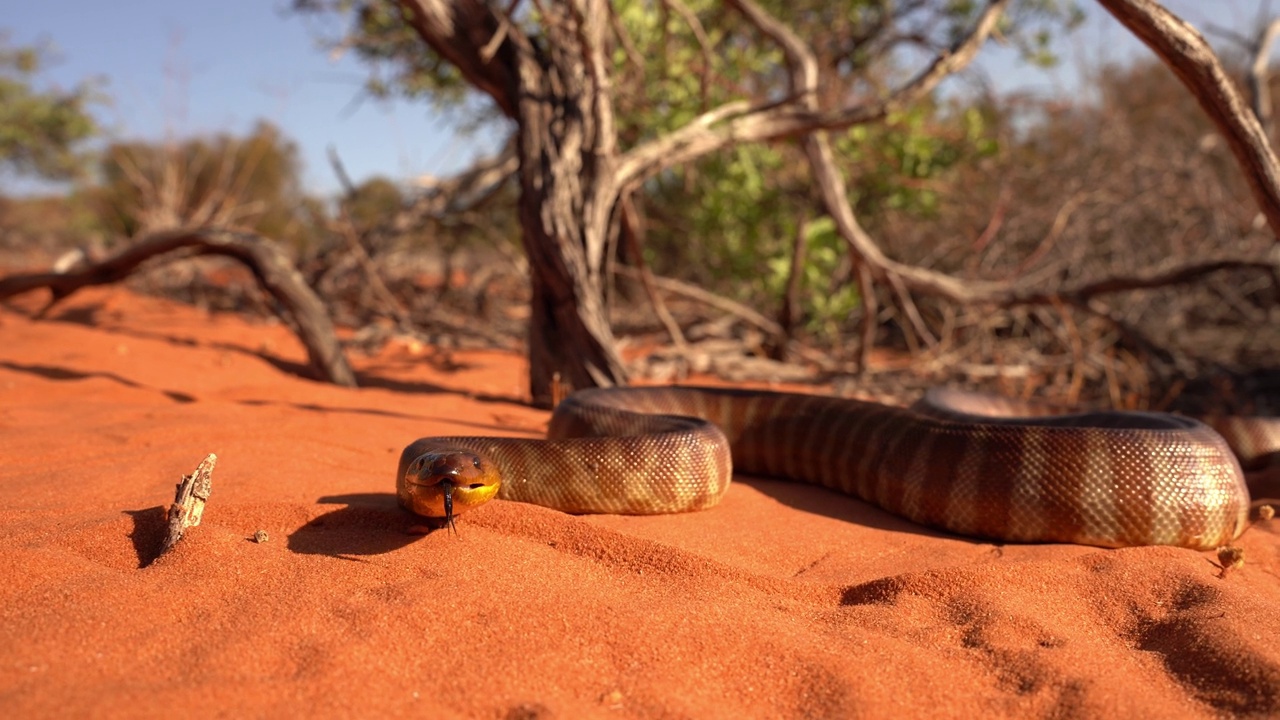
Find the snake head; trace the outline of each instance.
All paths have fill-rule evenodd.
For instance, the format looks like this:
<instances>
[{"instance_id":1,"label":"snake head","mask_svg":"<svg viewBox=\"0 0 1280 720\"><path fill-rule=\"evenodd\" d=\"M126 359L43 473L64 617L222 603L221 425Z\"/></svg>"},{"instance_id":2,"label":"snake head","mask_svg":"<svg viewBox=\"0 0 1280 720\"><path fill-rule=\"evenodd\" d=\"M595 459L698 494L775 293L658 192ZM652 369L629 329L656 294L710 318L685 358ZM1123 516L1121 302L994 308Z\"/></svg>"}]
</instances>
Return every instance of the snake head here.
<instances>
[{"instance_id":1,"label":"snake head","mask_svg":"<svg viewBox=\"0 0 1280 720\"><path fill-rule=\"evenodd\" d=\"M402 458L398 482L398 495L401 505L412 512L425 517L444 518L446 523L452 526L454 516L486 502L495 496L500 486L500 476L493 464L482 456L469 450L453 448L428 448L419 453L411 445Z\"/></svg>"}]
</instances>

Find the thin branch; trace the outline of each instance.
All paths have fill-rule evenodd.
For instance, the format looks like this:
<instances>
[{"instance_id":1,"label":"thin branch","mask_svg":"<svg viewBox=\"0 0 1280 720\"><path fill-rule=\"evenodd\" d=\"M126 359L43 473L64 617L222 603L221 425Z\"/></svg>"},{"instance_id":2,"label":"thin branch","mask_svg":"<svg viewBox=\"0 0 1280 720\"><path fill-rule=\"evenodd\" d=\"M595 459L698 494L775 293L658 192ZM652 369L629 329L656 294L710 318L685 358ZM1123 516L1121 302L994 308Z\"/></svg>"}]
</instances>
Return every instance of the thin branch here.
<instances>
[{"instance_id":1,"label":"thin branch","mask_svg":"<svg viewBox=\"0 0 1280 720\"><path fill-rule=\"evenodd\" d=\"M800 299L803 272L807 259L807 232L809 228L809 221L802 218L797 227L793 242L787 280L779 313L779 322L784 331L786 340L790 340L801 317L801 304ZM779 351L785 353L785 344L779 346Z\"/></svg>"},{"instance_id":2,"label":"thin branch","mask_svg":"<svg viewBox=\"0 0 1280 720\"><path fill-rule=\"evenodd\" d=\"M485 63L491 62L496 54L499 46L506 39L508 31L514 26L513 14L521 0L511 0L506 9L499 17L499 29L485 46L481 49L480 56Z\"/></svg>"},{"instance_id":3,"label":"thin branch","mask_svg":"<svg viewBox=\"0 0 1280 720\"><path fill-rule=\"evenodd\" d=\"M211 229L197 229L158 233L135 242L100 262L80 266L66 273L15 274L0 279L0 300L37 289L47 288L51 293L51 300L41 311L41 316L55 305L84 287L116 283L123 280L151 258L189 249L200 255L220 255L234 258L248 266L259 282L292 316L299 338L307 349L312 370L328 382L349 387L356 386L355 377L343 354L326 307L306 283L291 261L278 244L251 233Z\"/></svg>"},{"instance_id":4,"label":"thin branch","mask_svg":"<svg viewBox=\"0 0 1280 720\"><path fill-rule=\"evenodd\" d=\"M611 29L621 45L628 60L632 67L641 77L644 73L644 59L614 8L610 3L609 8Z\"/></svg>"},{"instance_id":5,"label":"thin branch","mask_svg":"<svg viewBox=\"0 0 1280 720\"><path fill-rule=\"evenodd\" d=\"M1086 283L1074 288L1051 291L1035 290L1027 292L1012 292L997 301L1001 306L1026 305L1050 305L1062 299L1083 308L1094 297L1118 292L1169 286L1187 283L1209 274L1225 270L1255 270L1275 274L1280 268L1280 258L1274 261L1234 258L1220 258L1163 268L1149 268L1130 275L1116 276Z\"/></svg>"},{"instance_id":6,"label":"thin branch","mask_svg":"<svg viewBox=\"0 0 1280 720\"><path fill-rule=\"evenodd\" d=\"M672 166L688 162L736 143L759 142L799 136L821 129L840 129L876 121L928 95L942 79L968 65L990 35L1009 0L990 0L968 35L950 49L939 53L930 64L915 77L878 101L850 105L824 112L809 106L802 97L789 97L779 102L755 105L741 101L730 102L700 115L681 128L634 148L619 158L617 180L618 186L630 186ZM779 30L791 32L752 3L739 0L734 4L765 33L776 39L784 37ZM806 82L795 83L797 91L814 85Z\"/></svg>"},{"instance_id":7,"label":"thin branch","mask_svg":"<svg viewBox=\"0 0 1280 720\"><path fill-rule=\"evenodd\" d=\"M643 256L643 244L644 228L643 219L639 214L632 194L628 193L621 198L622 228L627 240L627 249L635 265L635 269L656 316L667 331L678 354L683 357L688 353L688 343L680 327L668 309L665 302L655 286L653 274Z\"/></svg>"},{"instance_id":8,"label":"thin branch","mask_svg":"<svg viewBox=\"0 0 1280 720\"><path fill-rule=\"evenodd\" d=\"M1167 64L1192 93L1226 140L1243 172L1262 213L1280 244L1280 167L1259 121L1242 101L1209 45L1194 28L1152 0L1097 0L1100 4L1146 44Z\"/></svg>"},{"instance_id":9,"label":"thin branch","mask_svg":"<svg viewBox=\"0 0 1280 720\"><path fill-rule=\"evenodd\" d=\"M875 292L874 282L868 264L854 257L853 261L856 267L859 294L862 301L863 313L858 351L855 363L855 374L863 374L869 369L870 353L874 345L879 309L877 296Z\"/></svg>"},{"instance_id":10,"label":"thin branch","mask_svg":"<svg viewBox=\"0 0 1280 720\"><path fill-rule=\"evenodd\" d=\"M704 111L709 97L711 79L714 67L715 54L710 39L696 14L680 0L661 0L677 12L690 28L699 46L703 59L703 68L700 79L700 95Z\"/></svg>"},{"instance_id":11,"label":"thin branch","mask_svg":"<svg viewBox=\"0 0 1280 720\"><path fill-rule=\"evenodd\" d=\"M899 300L900 305L906 315L911 326L928 347L932 348L938 344L938 340L929 330L908 290L897 275L889 274L886 279Z\"/></svg>"},{"instance_id":12,"label":"thin branch","mask_svg":"<svg viewBox=\"0 0 1280 720\"><path fill-rule=\"evenodd\" d=\"M779 324L747 306L719 295L712 293L697 286L674 279L652 274L651 279L656 287L665 291L684 296L726 312L762 330L769 335L778 338L784 338L784 330ZM614 273L638 280L642 278L642 271L626 266L615 266Z\"/></svg>"},{"instance_id":13,"label":"thin branch","mask_svg":"<svg viewBox=\"0 0 1280 720\"><path fill-rule=\"evenodd\" d=\"M1070 218L1088 196L1082 191L1077 191L1059 208L1049 231L1033 251L1020 261L1012 274L1015 278L1024 274L1027 270L1046 255L1058 241L1065 229Z\"/></svg>"},{"instance_id":14,"label":"thin branch","mask_svg":"<svg viewBox=\"0 0 1280 720\"><path fill-rule=\"evenodd\" d=\"M1272 19L1260 33L1253 48L1253 58L1248 75L1252 104L1255 115L1262 127L1264 133L1269 139L1273 132L1272 102L1271 104L1269 62L1272 46L1280 35L1280 19Z\"/></svg>"}]
</instances>

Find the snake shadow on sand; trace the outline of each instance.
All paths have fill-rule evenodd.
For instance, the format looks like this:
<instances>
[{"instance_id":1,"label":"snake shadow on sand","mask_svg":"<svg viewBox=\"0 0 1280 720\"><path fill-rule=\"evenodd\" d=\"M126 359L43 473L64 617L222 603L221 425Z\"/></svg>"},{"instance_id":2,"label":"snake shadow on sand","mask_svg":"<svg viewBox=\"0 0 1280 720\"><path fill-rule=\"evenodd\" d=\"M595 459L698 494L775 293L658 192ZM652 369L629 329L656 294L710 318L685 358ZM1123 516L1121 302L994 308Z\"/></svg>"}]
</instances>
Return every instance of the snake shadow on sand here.
<instances>
[{"instance_id":1,"label":"snake shadow on sand","mask_svg":"<svg viewBox=\"0 0 1280 720\"><path fill-rule=\"evenodd\" d=\"M827 517L863 527L895 533L906 533L935 538L947 538L977 543L1001 543L956 534L927 527L895 515L859 498L813 484L735 473L732 484L747 486L793 509L803 512ZM715 507L707 512L715 512ZM729 491L734 492L732 485Z\"/></svg>"},{"instance_id":2,"label":"snake shadow on sand","mask_svg":"<svg viewBox=\"0 0 1280 720\"><path fill-rule=\"evenodd\" d=\"M341 506L314 518L288 535L287 546L291 552L312 555L321 555L352 560L359 556L381 555L404 547L420 539L422 535L410 531L422 522L400 508L394 493L359 493L325 496L316 499L319 504Z\"/></svg>"}]
</instances>

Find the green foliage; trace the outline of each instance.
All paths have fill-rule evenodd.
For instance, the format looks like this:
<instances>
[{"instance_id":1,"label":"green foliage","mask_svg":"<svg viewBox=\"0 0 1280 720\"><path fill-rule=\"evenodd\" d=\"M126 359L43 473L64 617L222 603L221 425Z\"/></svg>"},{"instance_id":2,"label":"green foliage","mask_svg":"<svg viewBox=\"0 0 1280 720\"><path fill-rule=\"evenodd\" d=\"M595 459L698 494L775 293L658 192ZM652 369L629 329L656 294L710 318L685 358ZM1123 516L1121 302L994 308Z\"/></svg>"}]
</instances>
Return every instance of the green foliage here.
<instances>
[{"instance_id":1,"label":"green foliage","mask_svg":"<svg viewBox=\"0 0 1280 720\"><path fill-rule=\"evenodd\" d=\"M1000 23L1000 33L1016 48L1024 62L1040 67L1052 67L1057 64L1058 58L1052 47L1053 40L1060 32L1072 30L1082 24L1085 18L1084 12L1080 4L1074 0L1022 0L1013 4ZM956 4L977 5L971 0L961 0Z\"/></svg>"},{"instance_id":2,"label":"green foliage","mask_svg":"<svg viewBox=\"0 0 1280 720\"><path fill-rule=\"evenodd\" d=\"M677 273L763 307L775 301L788 273L792 241L803 222L808 250L806 319L816 332L835 329L859 302L849 285L846 255L817 199L803 156L791 142L735 147L682 167L673 167L644 185L642 203L649 218L646 257L659 272ZM790 88L783 53L737 13L716 0L685 0L690 18L669 4L649 0L615 0L610 4L617 21L609 46L614 112L623 151L683 126L708 109L736 99L763 104L783 98ZM878 94L902 81L901 64L925 46L947 47L968 31L986 4L972 0L840 0L759 0L766 11L787 25L815 51L822 78L818 102L827 107ZM856 127L832 136L861 222L874 230L890 218L932 218L938 211L938 195L960 164L989 156L999 150L993 130L982 113L925 102L874 125ZM378 91L428 96L438 105L463 106L467 96L457 71L417 38L392 0L297 0L345 12L355 20L344 43L381 70ZM1050 61L1050 41L1057 29L1071 26L1081 16L1075 0L1018 0L1000 30L1032 61ZM536 45L541 41L535 8L517 18Z\"/></svg>"},{"instance_id":3,"label":"green foliage","mask_svg":"<svg viewBox=\"0 0 1280 720\"><path fill-rule=\"evenodd\" d=\"M828 341L836 340L843 328L843 320L859 307L861 299L856 287L851 282L836 280L848 272L847 252L845 243L836 230L835 223L829 216L825 216L805 225L803 232L806 246L806 262L801 270L800 291L805 303L806 329ZM769 272L765 279L768 290L774 296L782 296L787 286L791 269L790 257L776 256L767 260Z\"/></svg>"},{"instance_id":4,"label":"green foliage","mask_svg":"<svg viewBox=\"0 0 1280 720\"><path fill-rule=\"evenodd\" d=\"M270 123L260 121L245 138L222 134L170 144L119 142L108 145L100 161L101 186L96 191L96 207L101 224L110 232L127 236L173 227L211 225L241 227L275 238L305 243L308 239L311 224L304 221L297 146Z\"/></svg>"},{"instance_id":5,"label":"green foliage","mask_svg":"<svg viewBox=\"0 0 1280 720\"><path fill-rule=\"evenodd\" d=\"M428 101L435 111L454 115L458 129L475 129L479 124L498 117L491 105L477 106L473 101L478 97L457 68L424 43L412 28L404 7L395 0L293 0L294 11L316 15L333 15L348 18L348 24L338 37L325 38L320 41L331 50L353 51L370 66L371 72L364 85L365 91L374 98L404 97Z\"/></svg>"},{"instance_id":6,"label":"green foliage","mask_svg":"<svg viewBox=\"0 0 1280 720\"><path fill-rule=\"evenodd\" d=\"M791 145L738 146L665 174L648 184L648 204L657 207L649 236L648 262L660 272L677 273L761 307L777 301L789 277L793 237L806 217L807 260L802 279L802 312L809 331L833 336L860 301L849 279L850 270L844 241L835 234L833 221L823 214L799 150ZM978 108L947 109L923 103L880 124L854 127L832 138L848 181L850 198L863 224L875 232L889 216L921 221L937 217L940 194L952 184L957 169L1000 151L991 123Z\"/></svg>"},{"instance_id":7,"label":"green foliage","mask_svg":"<svg viewBox=\"0 0 1280 720\"><path fill-rule=\"evenodd\" d=\"M101 100L91 83L85 83L68 92L56 89L39 90L34 87L34 80L44 63L47 52L39 47L10 47L0 34L0 165L20 174L33 175L52 180L67 179L76 175L84 166L76 150L80 143L98 132L98 126L88 111L89 106Z\"/></svg>"},{"instance_id":8,"label":"green foliage","mask_svg":"<svg viewBox=\"0 0 1280 720\"><path fill-rule=\"evenodd\" d=\"M671 171L650 183L648 203L661 209L649 237L650 263L661 272L676 272L681 269L696 274L699 281L714 285L718 281L745 280L738 293L740 297L754 297L759 289L762 260L785 254L796 226L794 202L789 202L789 189L776 181L782 174L789 154L781 148L755 145L741 146L708 157L690 167Z\"/></svg>"},{"instance_id":9,"label":"green foliage","mask_svg":"<svg viewBox=\"0 0 1280 720\"><path fill-rule=\"evenodd\" d=\"M976 108L964 108L953 116L943 116L932 103L923 103L903 112L894 114L884 124L855 126L836 139L835 146L841 157L859 172L850 181L850 199L859 213L870 218L889 210L924 219L935 217L938 205L937 184L944 180L946 173L960 164L992 156L999 151L999 143L990 132L982 113Z\"/></svg>"}]
</instances>

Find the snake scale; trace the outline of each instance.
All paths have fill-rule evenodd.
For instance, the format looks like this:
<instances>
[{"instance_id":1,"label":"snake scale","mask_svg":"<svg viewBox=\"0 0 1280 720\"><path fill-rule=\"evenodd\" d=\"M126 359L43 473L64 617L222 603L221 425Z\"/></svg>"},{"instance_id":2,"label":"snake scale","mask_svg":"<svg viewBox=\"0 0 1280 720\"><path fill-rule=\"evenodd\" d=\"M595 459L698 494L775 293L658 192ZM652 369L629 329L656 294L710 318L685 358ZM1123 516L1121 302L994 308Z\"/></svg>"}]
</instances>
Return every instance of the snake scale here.
<instances>
[{"instance_id":1,"label":"snake scale","mask_svg":"<svg viewBox=\"0 0 1280 720\"><path fill-rule=\"evenodd\" d=\"M486 437L424 437L404 448L397 473L398 498L404 507L422 516L448 518L497 496L577 513L657 514L697 510L715 505L726 491L734 470L816 484L855 496L912 521L967 536L1019 542L1066 542L1111 547L1164 544L1209 550L1232 541L1247 524L1250 501L1240 464L1224 437L1196 419L1158 413L1104 412L1043 417L1037 407L977 393L936 389L911 408L814 395L709 388L665 387L597 389L576 392L555 408L545 440ZM1280 427L1262 422L1225 428L1246 463L1280 447Z\"/></svg>"}]
</instances>

